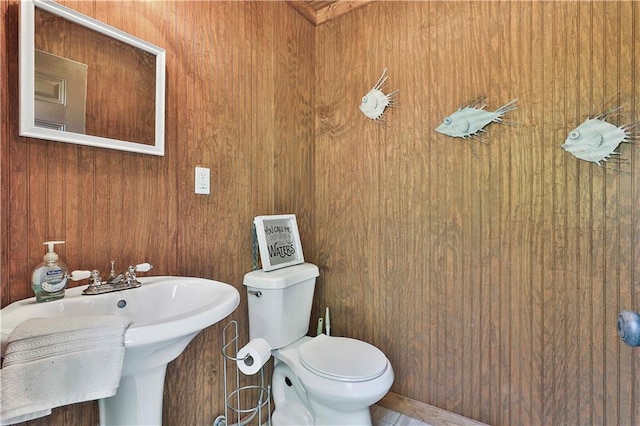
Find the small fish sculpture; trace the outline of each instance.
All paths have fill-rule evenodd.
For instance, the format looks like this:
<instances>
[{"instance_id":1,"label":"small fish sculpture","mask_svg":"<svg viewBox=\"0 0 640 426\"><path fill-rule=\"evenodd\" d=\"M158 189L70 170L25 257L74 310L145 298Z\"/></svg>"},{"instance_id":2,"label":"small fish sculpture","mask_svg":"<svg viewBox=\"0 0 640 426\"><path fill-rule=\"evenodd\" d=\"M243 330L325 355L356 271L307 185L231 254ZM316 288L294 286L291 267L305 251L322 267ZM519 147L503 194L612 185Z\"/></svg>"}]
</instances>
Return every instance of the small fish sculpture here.
<instances>
[{"instance_id":1,"label":"small fish sculpture","mask_svg":"<svg viewBox=\"0 0 640 426\"><path fill-rule=\"evenodd\" d=\"M517 99L515 99L493 112L484 110L486 106L484 97L470 103L466 106L462 107L446 118L435 130L438 132L448 136L455 137L464 138L477 136L481 132L485 132L484 127L493 122L502 122L502 115L517 108Z\"/></svg>"},{"instance_id":2,"label":"small fish sculpture","mask_svg":"<svg viewBox=\"0 0 640 426\"><path fill-rule=\"evenodd\" d=\"M638 138L640 134L637 130L640 125L640 123L632 123L618 127L606 121L607 118L618 113L621 108L616 108L611 111L604 113L593 118L588 118L581 124L570 132L564 143L561 147L579 159L594 163L601 167L601 161L606 161L610 159L615 159L619 162L625 160L619 157L620 153L615 151L619 145L624 142L630 142L634 139Z\"/></svg>"},{"instance_id":3,"label":"small fish sculpture","mask_svg":"<svg viewBox=\"0 0 640 426\"><path fill-rule=\"evenodd\" d=\"M372 89L362 98L362 102L359 108L369 119L377 120L381 118L386 108L396 102L394 98L400 90L396 90L386 95L381 90L387 79L386 72L388 68L385 68L381 76Z\"/></svg>"}]
</instances>

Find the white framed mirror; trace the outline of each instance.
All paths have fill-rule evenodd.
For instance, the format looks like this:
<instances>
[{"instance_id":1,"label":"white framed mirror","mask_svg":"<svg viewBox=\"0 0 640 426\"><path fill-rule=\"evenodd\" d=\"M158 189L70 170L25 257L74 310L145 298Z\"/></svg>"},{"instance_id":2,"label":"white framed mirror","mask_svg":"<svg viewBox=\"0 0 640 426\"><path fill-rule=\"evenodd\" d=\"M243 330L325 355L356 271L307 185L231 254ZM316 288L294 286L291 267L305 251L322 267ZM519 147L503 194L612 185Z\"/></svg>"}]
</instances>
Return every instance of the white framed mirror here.
<instances>
[{"instance_id":1,"label":"white framed mirror","mask_svg":"<svg viewBox=\"0 0 640 426\"><path fill-rule=\"evenodd\" d=\"M132 35L52 1L42 0L22 0L20 14L20 48L19 52L20 74L20 135L28 137L162 156L164 152L165 80L165 50Z\"/></svg>"}]
</instances>

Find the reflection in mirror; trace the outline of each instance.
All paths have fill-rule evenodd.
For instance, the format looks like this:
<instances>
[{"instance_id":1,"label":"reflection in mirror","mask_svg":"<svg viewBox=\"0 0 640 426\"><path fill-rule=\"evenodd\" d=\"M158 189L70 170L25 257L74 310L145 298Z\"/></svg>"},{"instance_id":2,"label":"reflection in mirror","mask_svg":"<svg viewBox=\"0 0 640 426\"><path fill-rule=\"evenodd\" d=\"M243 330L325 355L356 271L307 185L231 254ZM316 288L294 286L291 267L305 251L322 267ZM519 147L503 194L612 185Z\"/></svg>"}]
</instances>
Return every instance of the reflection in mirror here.
<instances>
[{"instance_id":1,"label":"reflection in mirror","mask_svg":"<svg viewBox=\"0 0 640 426\"><path fill-rule=\"evenodd\" d=\"M164 50L123 32L51 1L22 1L21 10L20 89L21 102L20 135L158 155L164 153L164 102L165 56Z\"/></svg>"},{"instance_id":2,"label":"reflection in mirror","mask_svg":"<svg viewBox=\"0 0 640 426\"><path fill-rule=\"evenodd\" d=\"M35 54L35 73L34 86L35 106L35 126L86 134L86 92L87 64L80 63L36 49Z\"/></svg>"},{"instance_id":3,"label":"reflection in mirror","mask_svg":"<svg viewBox=\"0 0 640 426\"><path fill-rule=\"evenodd\" d=\"M39 76L55 77L55 79L68 82L68 90L72 90L73 86L79 86L77 92L86 91L89 95L84 106L85 99L81 96L76 97L77 105L70 101L65 106L86 114L86 131L76 131L66 126L66 130L75 132L150 145L154 144L155 78L155 55L81 26L36 7L35 13L36 85L36 124L40 118L38 105L46 102L37 99ZM75 75L55 75L54 71L69 71L69 64L82 64L86 72L86 78L84 82ZM38 61L38 52L44 52L66 62L67 66L55 66L49 62ZM79 116L76 112L71 118Z\"/></svg>"}]
</instances>

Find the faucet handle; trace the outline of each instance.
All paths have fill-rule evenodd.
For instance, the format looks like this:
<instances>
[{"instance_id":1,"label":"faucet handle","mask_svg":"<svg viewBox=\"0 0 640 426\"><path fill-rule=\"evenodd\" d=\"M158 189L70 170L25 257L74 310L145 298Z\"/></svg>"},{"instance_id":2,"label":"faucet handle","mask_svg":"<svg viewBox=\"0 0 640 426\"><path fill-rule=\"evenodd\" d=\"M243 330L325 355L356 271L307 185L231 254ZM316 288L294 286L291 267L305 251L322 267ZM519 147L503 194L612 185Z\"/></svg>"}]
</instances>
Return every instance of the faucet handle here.
<instances>
[{"instance_id":1,"label":"faucet handle","mask_svg":"<svg viewBox=\"0 0 640 426\"><path fill-rule=\"evenodd\" d=\"M138 287L142 284L137 280L137 272L146 272L152 269L154 267L148 263L143 263L135 266L129 266L127 270L124 275L125 279L125 283L129 286L134 287Z\"/></svg>"},{"instance_id":2,"label":"faucet handle","mask_svg":"<svg viewBox=\"0 0 640 426\"><path fill-rule=\"evenodd\" d=\"M142 264L137 264L135 267L135 271L138 272L147 272L153 268L153 267L154 266L149 263L140 263Z\"/></svg>"},{"instance_id":3,"label":"faucet handle","mask_svg":"<svg viewBox=\"0 0 640 426\"><path fill-rule=\"evenodd\" d=\"M71 273L70 277L73 281L77 281L88 278L91 278L92 280L89 286L94 288L101 285L102 281L100 276L100 272L97 270L88 271L82 270L76 270Z\"/></svg>"},{"instance_id":4,"label":"faucet handle","mask_svg":"<svg viewBox=\"0 0 640 426\"><path fill-rule=\"evenodd\" d=\"M70 276L71 280L76 281L86 279L91 277L91 271L85 270L76 270L72 272Z\"/></svg>"}]
</instances>

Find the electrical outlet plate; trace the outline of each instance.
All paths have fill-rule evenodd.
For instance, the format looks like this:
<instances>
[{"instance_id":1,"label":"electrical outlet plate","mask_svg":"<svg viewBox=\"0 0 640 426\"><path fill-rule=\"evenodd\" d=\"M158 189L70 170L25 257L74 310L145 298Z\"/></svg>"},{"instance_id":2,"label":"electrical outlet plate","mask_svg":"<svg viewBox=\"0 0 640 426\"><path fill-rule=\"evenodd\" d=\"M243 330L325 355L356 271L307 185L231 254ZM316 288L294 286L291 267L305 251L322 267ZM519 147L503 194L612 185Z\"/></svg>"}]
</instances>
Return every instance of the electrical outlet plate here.
<instances>
[{"instance_id":1,"label":"electrical outlet plate","mask_svg":"<svg viewBox=\"0 0 640 426\"><path fill-rule=\"evenodd\" d=\"M195 194L210 194L210 169L201 167L195 167Z\"/></svg>"}]
</instances>

